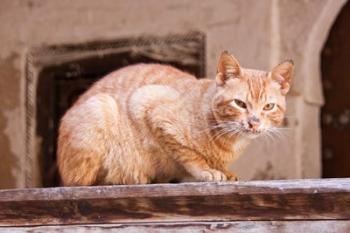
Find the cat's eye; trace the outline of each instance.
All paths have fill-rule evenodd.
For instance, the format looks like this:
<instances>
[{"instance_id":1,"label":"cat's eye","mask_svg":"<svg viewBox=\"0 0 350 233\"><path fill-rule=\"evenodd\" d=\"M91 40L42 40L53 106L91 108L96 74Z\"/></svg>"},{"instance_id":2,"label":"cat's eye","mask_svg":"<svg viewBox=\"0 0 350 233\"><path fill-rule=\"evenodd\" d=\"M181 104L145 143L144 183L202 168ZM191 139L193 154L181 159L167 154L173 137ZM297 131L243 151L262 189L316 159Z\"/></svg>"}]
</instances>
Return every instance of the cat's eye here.
<instances>
[{"instance_id":1,"label":"cat's eye","mask_svg":"<svg viewBox=\"0 0 350 233\"><path fill-rule=\"evenodd\" d=\"M263 110L267 111L272 110L275 106L275 104L273 103L269 103L265 105L263 109Z\"/></svg>"},{"instance_id":2,"label":"cat's eye","mask_svg":"<svg viewBox=\"0 0 350 233\"><path fill-rule=\"evenodd\" d=\"M235 104L241 108L246 109L247 107L246 103L238 99L234 99Z\"/></svg>"}]
</instances>

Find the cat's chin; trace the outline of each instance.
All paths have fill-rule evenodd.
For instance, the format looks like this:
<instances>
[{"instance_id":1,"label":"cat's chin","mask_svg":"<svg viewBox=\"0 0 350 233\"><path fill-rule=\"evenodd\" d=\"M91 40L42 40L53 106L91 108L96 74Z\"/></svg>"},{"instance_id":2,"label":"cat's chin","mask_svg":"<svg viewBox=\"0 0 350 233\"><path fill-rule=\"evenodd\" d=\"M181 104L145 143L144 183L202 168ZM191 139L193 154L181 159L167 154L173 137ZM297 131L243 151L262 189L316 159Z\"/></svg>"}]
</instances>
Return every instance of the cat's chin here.
<instances>
[{"instance_id":1,"label":"cat's chin","mask_svg":"<svg viewBox=\"0 0 350 233\"><path fill-rule=\"evenodd\" d=\"M253 132L249 130L245 131L241 134L241 135L246 138L250 139L254 139L260 136L261 134L261 132Z\"/></svg>"},{"instance_id":2,"label":"cat's chin","mask_svg":"<svg viewBox=\"0 0 350 233\"><path fill-rule=\"evenodd\" d=\"M251 133L247 133L249 134L244 134L245 137L249 139L254 139L260 136L260 134L253 133L255 134Z\"/></svg>"}]
</instances>

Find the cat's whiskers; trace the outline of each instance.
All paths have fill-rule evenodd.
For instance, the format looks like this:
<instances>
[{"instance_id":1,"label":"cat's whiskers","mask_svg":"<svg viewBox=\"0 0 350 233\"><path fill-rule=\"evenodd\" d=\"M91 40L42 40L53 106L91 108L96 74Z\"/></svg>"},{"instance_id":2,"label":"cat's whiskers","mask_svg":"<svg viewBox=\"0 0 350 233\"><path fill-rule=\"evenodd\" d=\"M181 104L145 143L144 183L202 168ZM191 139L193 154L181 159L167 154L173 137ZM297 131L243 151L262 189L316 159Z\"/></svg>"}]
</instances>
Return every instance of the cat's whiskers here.
<instances>
[{"instance_id":1,"label":"cat's whiskers","mask_svg":"<svg viewBox=\"0 0 350 233\"><path fill-rule=\"evenodd\" d=\"M266 128L264 132L267 135L273 138L274 139L282 140L286 138L288 130L292 130L291 128L277 127L269 127L271 128Z\"/></svg>"},{"instance_id":2,"label":"cat's whiskers","mask_svg":"<svg viewBox=\"0 0 350 233\"><path fill-rule=\"evenodd\" d=\"M220 129L219 133L218 133L211 138L210 142L214 141L227 134L228 132L225 128L221 130Z\"/></svg>"},{"instance_id":3,"label":"cat's whiskers","mask_svg":"<svg viewBox=\"0 0 350 233\"><path fill-rule=\"evenodd\" d=\"M272 133L268 130L267 130L263 132L262 135L263 137L267 139L269 143L275 143L275 139L276 139Z\"/></svg>"},{"instance_id":4,"label":"cat's whiskers","mask_svg":"<svg viewBox=\"0 0 350 233\"><path fill-rule=\"evenodd\" d=\"M211 137L210 138L210 142L214 141L224 136L230 136L239 135L239 134L241 131L240 125L238 122L228 121L224 121L217 125L213 126L212 126L211 130L215 130L218 128L220 129Z\"/></svg>"}]
</instances>

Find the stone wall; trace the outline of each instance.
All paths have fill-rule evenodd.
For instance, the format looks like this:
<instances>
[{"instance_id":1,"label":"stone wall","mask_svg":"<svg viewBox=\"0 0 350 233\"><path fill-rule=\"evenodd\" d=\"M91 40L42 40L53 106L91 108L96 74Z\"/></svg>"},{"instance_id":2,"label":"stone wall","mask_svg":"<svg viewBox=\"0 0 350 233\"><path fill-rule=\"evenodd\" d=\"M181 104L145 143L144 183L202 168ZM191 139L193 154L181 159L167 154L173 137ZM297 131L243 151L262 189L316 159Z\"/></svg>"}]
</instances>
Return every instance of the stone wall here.
<instances>
[{"instance_id":1,"label":"stone wall","mask_svg":"<svg viewBox=\"0 0 350 233\"><path fill-rule=\"evenodd\" d=\"M278 0L224 0L220 1L162 0L137 1L107 0L102 1L86 0L67 1L2 0L0 4L0 147L1 154L0 171L0 188L6 188L32 186L35 182L25 181L27 163L25 153L25 62L27 53L33 47L111 40L123 37L146 35L165 35L169 33L182 33L194 30L202 31L206 34L207 46L207 77L214 77L216 61L222 50L228 50L235 54L243 66L261 69L269 69L274 65L287 58L293 58L296 64L296 74L293 88L289 98L288 127L292 128L285 137L274 143L255 142L246 153L234 166L243 179L266 179L319 177L321 168L320 159L319 107L323 102L320 79L319 55L330 28L345 0L303 0L298 1Z\"/></svg>"}]
</instances>

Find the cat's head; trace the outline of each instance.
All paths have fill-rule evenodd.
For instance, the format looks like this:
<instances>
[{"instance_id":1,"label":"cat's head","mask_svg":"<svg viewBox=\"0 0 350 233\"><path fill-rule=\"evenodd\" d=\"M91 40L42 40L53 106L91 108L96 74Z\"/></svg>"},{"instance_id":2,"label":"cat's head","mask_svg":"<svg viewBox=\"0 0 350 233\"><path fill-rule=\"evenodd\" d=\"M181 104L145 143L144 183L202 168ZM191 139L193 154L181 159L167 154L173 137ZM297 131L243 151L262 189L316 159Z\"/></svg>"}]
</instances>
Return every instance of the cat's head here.
<instances>
[{"instance_id":1,"label":"cat's head","mask_svg":"<svg viewBox=\"0 0 350 233\"><path fill-rule=\"evenodd\" d=\"M290 88L290 83L293 75L294 63L290 60L286 61L276 66L269 72L242 68L237 61L232 55L225 51L219 59L216 78L216 92L212 104L213 111L217 124L227 132L240 134L248 137L253 138L261 134L270 132L282 123L286 109L286 95Z\"/></svg>"}]
</instances>

